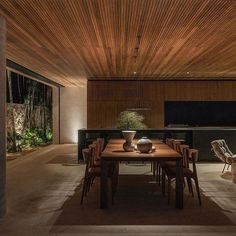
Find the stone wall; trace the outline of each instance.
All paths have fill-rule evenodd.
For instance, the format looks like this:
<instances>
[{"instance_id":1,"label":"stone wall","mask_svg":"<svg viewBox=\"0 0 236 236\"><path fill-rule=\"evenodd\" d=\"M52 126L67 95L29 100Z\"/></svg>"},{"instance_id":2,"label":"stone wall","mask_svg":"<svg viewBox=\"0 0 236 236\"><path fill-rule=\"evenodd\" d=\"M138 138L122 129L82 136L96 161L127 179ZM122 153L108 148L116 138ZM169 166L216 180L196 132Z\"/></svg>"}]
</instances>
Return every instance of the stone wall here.
<instances>
[{"instance_id":1,"label":"stone wall","mask_svg":"<svg viewBox=\"0 0 236 236\"><path fill-rule=\"evenodd\" d=\"M22 133L24 128L30 128L24 125L27 114L27 107L23 104L12 104L8 103L7 106L7 117L6 124L8 133L13 131L13 127L15 127L15 131L20 134ZM44 127L44 123L45 121L43 116L44 116L43 112L44 113L43 109L45 109L41 106L35 106L31 115L32 116L31 118L35 127L42 128ZM47 120L49 115L47 110L45 110L45 115Z\"/></svg>"}]
</instances>

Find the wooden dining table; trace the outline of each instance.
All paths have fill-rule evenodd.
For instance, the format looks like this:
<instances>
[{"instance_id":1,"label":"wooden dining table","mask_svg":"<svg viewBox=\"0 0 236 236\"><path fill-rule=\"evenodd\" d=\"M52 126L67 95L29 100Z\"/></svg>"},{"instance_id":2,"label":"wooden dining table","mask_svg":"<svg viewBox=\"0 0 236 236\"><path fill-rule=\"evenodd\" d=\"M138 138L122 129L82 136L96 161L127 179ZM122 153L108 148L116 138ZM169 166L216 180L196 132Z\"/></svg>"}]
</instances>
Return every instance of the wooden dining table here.
<instances>
[{"instance_id":1,"label":"wooden dining table","mask_svg":"<svg viewBox=\"0 0 236 236\"><path fill-rule=\"evenodd\" d=\"M125 161L130 162L134 161L135 162L153 162L172 161L176 161L176 179L175 186L176 184L175 191L176 191L175 204L176 208L183 209L183 169L182 156L177 152L164 143L159 140L152 139L152 142L156 149L155 151L148 153L141 153L137 150L130 152L124 152L123 146L124 140L120 139L110 139L105 149L101 155L101 180L100 185L101 183L100 190L100 208L108 208L109 205L108 200L108 166L110 162L120 162ZM133 143L137 142L135 139Z\"/></svg>"}]
</instances>

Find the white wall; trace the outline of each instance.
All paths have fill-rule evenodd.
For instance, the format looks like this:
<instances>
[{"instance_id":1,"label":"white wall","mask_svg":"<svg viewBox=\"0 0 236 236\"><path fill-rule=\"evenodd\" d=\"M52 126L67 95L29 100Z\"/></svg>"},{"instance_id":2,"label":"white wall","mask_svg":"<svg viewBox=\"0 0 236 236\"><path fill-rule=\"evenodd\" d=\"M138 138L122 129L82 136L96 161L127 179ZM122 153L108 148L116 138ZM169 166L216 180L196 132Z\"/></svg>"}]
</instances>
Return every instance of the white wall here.
<instances>
[{"instance_id":1,"label":"white wall","mask_svg":"<svg viewBox=\"0 0 236 236\"><path fill-rule=\"evenodd\" d=\"M53 93L52 100L52 111L53 134L53 144L58 144L59 142L59 88L57 87L53 87L52 90L52 95Z\"/></svg>"},{"instance_id":2,"label":"white wall","mask_svg":"<svg viewBox=\"0 0 236 236\"><path fill-rule=\"evenodd\" d=\"M76 143L77 141L77 134L78 129L83 128L87 128L87 85L83 86L85 87L79 87L73 88L69 87L61 88L60 91L60 143Z\"/></svg>"}]
</instances>

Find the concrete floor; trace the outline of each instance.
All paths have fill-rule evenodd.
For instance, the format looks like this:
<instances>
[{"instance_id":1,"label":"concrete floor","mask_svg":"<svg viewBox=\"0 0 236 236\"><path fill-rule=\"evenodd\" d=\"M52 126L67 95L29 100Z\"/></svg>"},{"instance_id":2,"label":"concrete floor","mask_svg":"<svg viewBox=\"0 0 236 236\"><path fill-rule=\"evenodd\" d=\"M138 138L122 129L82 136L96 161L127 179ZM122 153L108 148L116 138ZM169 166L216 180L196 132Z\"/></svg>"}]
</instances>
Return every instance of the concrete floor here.
<instances>
[{"instance_id":1,"label":"concrete floor","mask_svg":"<svg viewBox=\"0 0 236 236\"><path fill-rule=\"evenodd\" d=\"M190 235L236 235L236 185L231 182L231 176L227 173L221 176L222 164L199 164L198 169L200 185L205 195L211 198L222 210L232 223L232 226L147 226L55 226L54 223L60 214L62 205L69 197L73 195L76 188L79 184L84 173L84 165L77 165L76 158L77 149L76 145L52 145L41 149L22 157L18 158L7 163L7 191L8 213L5 218L0 220L0 235L101 235L109 235L113 234L117 235ZM122 173L128 172L127 168L122 168Z\"/></svg>"}]
</instances>

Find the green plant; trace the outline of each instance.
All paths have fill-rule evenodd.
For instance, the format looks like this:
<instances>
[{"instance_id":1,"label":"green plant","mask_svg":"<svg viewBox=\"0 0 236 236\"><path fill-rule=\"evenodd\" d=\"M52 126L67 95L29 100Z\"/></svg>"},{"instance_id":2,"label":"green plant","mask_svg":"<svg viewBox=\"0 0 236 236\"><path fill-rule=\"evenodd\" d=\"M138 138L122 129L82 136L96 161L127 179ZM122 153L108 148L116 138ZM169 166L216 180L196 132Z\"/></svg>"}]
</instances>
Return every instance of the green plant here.
<instances>
[{"instance_id":1,"label":"green plant","mask_svg":"<svg viewBox=\"0 0 236 236\"><path fill-rule=\"evenodd\" d=\"M32 129L28 128L26 129L25 129L22 135L23 139L23 141L22 143L24 147L35 147L40 145L44 143L44 141L42 137L42 131L39 129Z\"/></svg>"},{"instance_id":2,"label":"green plant","mask_svg":"<svg viewBox=\"0 0 236 236\"><path fill-rule=\"evenodd\" d=\"M143 123L144 119L144 117L136 112L126 111L124 111L120 113L117 121L117 128L122 129L126 129L124 130L131 129L144 129L148 127Z\"/></svg>"},{"instance_id":3,"label":"green plant","mask_svg":"<svg viewBox=\"0 0 236 236\"><path fill-rule=\"evenodd\" d=\"M52 140L53 135L51 130L52 129L48 128L46 130L46 138L47 142L51 142Z\"/></svg>"}]
</instances>

